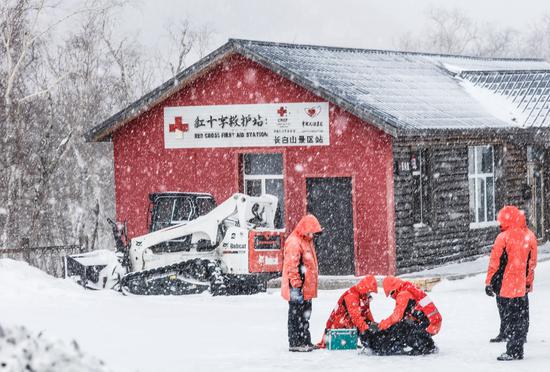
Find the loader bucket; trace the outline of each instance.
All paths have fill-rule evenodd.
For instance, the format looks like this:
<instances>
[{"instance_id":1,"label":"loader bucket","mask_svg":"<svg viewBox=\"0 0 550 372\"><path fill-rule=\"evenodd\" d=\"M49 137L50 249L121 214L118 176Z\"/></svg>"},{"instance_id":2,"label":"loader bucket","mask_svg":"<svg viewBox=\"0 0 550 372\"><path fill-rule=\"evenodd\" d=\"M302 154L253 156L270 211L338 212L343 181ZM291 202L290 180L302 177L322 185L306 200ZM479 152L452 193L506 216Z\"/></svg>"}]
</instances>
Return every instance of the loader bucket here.
<instances>
[{"instance_id":1,"label":"loader bucket","mask_svg":"<svg viewBox=\"0 0 550 372\"><path fill-rule=\"evenodd\" d=\"M70 278L86 288L95 289L105 289L110 282L113 274L118 274L120 266L117 256L115 252L104 250L99 250L80 254L64 256L64 274L65 278Z\"/></svg>"}]
</instances>

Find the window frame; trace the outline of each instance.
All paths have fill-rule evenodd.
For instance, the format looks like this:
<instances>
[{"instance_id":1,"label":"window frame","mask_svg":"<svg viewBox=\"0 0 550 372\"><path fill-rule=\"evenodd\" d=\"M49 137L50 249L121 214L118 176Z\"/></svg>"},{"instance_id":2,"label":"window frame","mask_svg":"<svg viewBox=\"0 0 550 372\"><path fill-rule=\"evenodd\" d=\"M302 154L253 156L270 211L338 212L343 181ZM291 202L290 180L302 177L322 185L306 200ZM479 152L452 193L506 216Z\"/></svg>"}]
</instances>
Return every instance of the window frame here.
<instances>
[{"instance_id":1,"label":"window frame","mask_svg":"<svg viewBox=\"0 0 550 372\"><path fill-rule=\"evenodd\" d=\"M266 189L267 180L281 180L283 187L283 201L279 203L278 207L282 213L282 217L281 226L275 228L280 229L285 229L286 223L286 217L284 201L285 188L284 175L284 154L281 152L269 152L265 153L259 152L248 152L240 154L242 157L242 170L243 190L244 194L249 195L247 181L259 180L261 184L261 195L267 194ZM256 155L258 154L273 155L277 155L281 156L281 162L282 160L281 169L281 174L257 174L251 175L246 173L246 169L245 165L244 165L246 161L245 157L249 155Z\"/></svg>"},{"instance_id":2,"label":"window frame","mask_svg":"<svg viewBox=\"0 0 550 372\"><path fill-rule=\"evenodd\" d=\"M498 221L496 219L496 194L495 186L496 182L495 155L495 146L492 144L485 144L481 145L474 145L468 146L468 177L469 207L473 197L474 197L474 214L473 212L474 221L472 221L472 216L469 209L469 215L470 222L469 227L472 229L490 227L498 225ZM478 163L478 155L482 155L482 150L478 151L479 149L491 147L492 160L492 173L484 173L480 170L477 169ZM479 222L479 215L478 210L479 208L478 181L483 179L484 185L483 191L485 207L484 208L484 220ZM487 179L492 177L492 204L493 220L488 221L488 214L489 208L487 195ZM474 179L474 195L471 194L470 189L470 180ZM470 173L470 161L473 161L473 173ZM473 159L470 158L470 149L473 149Z\"/></svg>"}]
</instances>

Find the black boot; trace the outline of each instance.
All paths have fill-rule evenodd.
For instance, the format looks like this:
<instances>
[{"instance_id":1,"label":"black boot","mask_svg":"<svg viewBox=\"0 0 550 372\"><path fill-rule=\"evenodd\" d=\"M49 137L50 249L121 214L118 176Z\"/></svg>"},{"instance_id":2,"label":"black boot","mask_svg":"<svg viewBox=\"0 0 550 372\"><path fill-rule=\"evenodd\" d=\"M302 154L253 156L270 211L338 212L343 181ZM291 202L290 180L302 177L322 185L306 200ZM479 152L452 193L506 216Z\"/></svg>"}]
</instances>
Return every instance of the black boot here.
<instances>
[{"instance_id":1,"label":"black boot","mask_svg":"<svg viewBox=\"0 0 550 372\"><path fill-rule=\"evenodd\" d=\"M521 354L517 354L513 355L513 354L504 353L497 357L497 360L502 361L506 361L521 360L523 359L523 355Z\"/></svg>"},{"instance_id":2,"label":"black boot","mask_svg":"<svg viewBox=\"0 0 550 372\"><path fill-rule=\"evenodd\" d=\"M496 343L505 342L507 341L507 339L504 335L500 334L494 338L490 339L491 344L492 343Z\"/></svg>"}]
</instances>

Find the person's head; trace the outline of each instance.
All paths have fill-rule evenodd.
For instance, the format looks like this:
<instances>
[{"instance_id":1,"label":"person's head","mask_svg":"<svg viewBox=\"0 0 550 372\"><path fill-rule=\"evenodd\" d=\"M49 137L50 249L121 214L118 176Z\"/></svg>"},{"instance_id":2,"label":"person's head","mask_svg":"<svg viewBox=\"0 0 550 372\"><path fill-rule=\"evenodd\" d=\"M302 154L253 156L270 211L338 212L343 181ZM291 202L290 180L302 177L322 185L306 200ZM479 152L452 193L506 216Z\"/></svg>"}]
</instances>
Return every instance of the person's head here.
<instances>
[{"instance_id":1,"label":"person's head","mask_svg":"<svg viewBox=\"0 0 550 372\"><path fill-rule=\"evenodd\" d=\"M312 240L316 234L322 233L322 228L320 224L315 216L311 214L306 214L298 223L295 229L296 233L304 238L308 240Z\"/></svg>"},{"instance_id":2,"label":"person's head","mask_svg":"<svg viewBox=\"0 0 550 372\"><path fill-rule=\"evenodd\" d=\"M388 276L384 278L383 283L383 287L386 297L394 297L396 293L396 291L400 288L404 281L394 276Z\"/></svg>"},{"instance_id":3,"label":"person's head","mask_svg":"<svg viewBox=\"0 0 550 372\"><path fill-rule=\"evenodd\" d=\"M359 283L355 285L356 290L361 294L365 294L376 293L378 292L377 283L375 277L372 275L368 275L359 282Z\"/></svg>"},{"instance_id":4,"label":"person's head","mask_svg":"<svg viewBox=\"0 0 550 372\"><path fill-rule=\"evenodd\" d=\"M497 219L500 225L501 231L505 231L511 228L518 227L526 227L526 222L524 213L515 206L505 206L498 212Z\"/></svg>"}]
</instances>

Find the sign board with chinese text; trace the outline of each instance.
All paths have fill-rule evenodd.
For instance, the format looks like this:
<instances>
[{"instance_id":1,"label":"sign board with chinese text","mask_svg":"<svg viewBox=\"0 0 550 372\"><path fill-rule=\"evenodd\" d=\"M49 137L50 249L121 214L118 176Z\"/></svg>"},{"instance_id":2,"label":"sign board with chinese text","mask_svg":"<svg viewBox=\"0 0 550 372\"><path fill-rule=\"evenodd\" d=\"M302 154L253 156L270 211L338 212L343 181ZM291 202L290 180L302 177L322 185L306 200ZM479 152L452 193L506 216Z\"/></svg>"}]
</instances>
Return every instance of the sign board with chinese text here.
<instances>
[{"instance_id":1,"label":"sign board with chinese text","mask_svg":"<svg viewBox=\"0 0 550 372\"><path fill-rule=\"evenodd\" d=\"M313 102L309 103L291 103L197 106L164 107L164 132L165 148L211 148L234 147L301 146L318 146L329 145L329 106L327 102Z\"/></svg>"}]
</instances>

